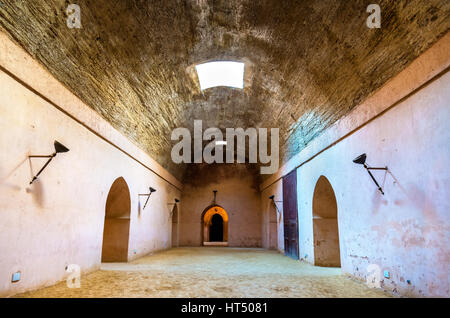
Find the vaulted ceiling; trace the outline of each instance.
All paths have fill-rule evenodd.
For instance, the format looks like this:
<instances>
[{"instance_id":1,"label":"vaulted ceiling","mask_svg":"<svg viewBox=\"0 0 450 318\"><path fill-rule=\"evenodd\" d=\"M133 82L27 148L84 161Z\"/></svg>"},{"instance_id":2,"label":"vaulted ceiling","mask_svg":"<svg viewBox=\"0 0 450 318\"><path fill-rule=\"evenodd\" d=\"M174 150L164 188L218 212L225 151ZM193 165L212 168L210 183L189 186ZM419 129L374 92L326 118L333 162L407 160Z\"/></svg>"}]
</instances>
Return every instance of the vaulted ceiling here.
<instances>
[{"instance_id":1,"label":"vaulted ceiling","mask_svg":"<svg viewBox=\"0 0 450 318\"><path fill-rule=\"evenodd\" d=\"M60 0L0 0L0 26L70 90L181 180L185 168L170 161L170 151L174 142L170 140L171 132L176 127L192 127L194 119L202 119L204 127L234 128L261 127L280 127L283 161L290 158L327 127L347 113L419 55L450 29L450 0L438 0L301 1L259 0L236 1L228 0L160 0L80 0L76 2ZM246 62L246 87L242 90L223 87L212 88L201 92L191 66L207 60L238 60ZM370 29L366 26L367 6L375 2L381 6L381 29ZM81 29L68 28L66 9L70 3L77 3L81 9Z\"/></svg>"}]
</instances>

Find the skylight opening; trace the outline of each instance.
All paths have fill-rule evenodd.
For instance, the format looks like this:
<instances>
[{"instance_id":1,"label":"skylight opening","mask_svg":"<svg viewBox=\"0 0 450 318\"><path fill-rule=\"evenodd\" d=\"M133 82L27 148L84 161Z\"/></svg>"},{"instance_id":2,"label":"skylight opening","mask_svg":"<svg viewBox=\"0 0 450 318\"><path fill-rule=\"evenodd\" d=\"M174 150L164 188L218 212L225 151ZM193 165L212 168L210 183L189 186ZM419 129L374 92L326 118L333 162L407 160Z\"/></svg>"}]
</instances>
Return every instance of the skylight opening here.
<instances>
[{"instance_id":1,"label":"skylight opening","mask_svg":"<svg viewBox=\"0 0 450 318\"><path fill-rule=\"evenodd\" d=\"M200 87L202 91L208 88L220 86L234 87L235 88L243 89L244 85L244 62L220 61L216 61L195 65L200 84Z\"/></svg>"}]
</instances>

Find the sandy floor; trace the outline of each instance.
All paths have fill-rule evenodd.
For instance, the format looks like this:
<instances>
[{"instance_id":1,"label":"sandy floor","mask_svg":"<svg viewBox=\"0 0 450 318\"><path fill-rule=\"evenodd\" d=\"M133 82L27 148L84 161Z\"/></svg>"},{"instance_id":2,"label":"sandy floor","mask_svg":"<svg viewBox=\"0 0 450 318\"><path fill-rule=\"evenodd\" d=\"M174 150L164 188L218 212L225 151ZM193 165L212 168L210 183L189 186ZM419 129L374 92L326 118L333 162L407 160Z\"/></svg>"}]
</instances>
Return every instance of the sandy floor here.
<instances>
[{"instance_id":1,"label":"sandy floor","mask_svg":"<svg viewBox=\"0 0 450 318\"><path fill-rule=\"evenodd\" d=\"M81 289L69 289L64 282L32 292L16 295L16 297L390 297L386 292L369 288L362 282L354 281L339 274L341 269L315 267L305 263L293 260L276 252L258 249L217 248L208 247L204 248L177 248L147 256L129 263L110 263L102 264L102 270L81 277Z\"/></svg>"}]
</instances>

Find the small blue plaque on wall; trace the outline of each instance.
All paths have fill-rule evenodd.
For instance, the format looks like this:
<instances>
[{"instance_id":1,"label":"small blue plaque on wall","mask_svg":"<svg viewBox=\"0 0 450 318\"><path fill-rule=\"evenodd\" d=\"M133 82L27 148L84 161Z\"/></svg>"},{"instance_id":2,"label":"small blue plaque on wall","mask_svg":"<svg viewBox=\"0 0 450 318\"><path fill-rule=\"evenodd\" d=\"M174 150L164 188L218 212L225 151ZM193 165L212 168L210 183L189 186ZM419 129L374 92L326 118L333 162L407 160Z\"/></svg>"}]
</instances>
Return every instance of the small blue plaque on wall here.
<instances>
[{"instance_id":1,"label":"small blue plaque on wall","mask_svg":"<svg viewBox=\"0 0 450 318\"><path fill-rule=\"evenodd\" d=\"M20 281L21 276L21 272L19 271L20 272L13 273L12 276L12 280L10 281L14 282L12 283Z\"/></svg>"}]
</instances>

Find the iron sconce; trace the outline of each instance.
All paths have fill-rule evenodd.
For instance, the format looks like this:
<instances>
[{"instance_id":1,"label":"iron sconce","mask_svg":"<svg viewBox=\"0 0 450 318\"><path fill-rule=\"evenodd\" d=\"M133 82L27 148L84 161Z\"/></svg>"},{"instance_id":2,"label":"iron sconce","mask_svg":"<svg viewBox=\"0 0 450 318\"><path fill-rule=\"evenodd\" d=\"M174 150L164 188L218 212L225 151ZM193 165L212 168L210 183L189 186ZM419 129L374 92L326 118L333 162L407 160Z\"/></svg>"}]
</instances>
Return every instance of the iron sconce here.
<instances>
[{"instance_id":1,"label":"iron sconce","mask_svg":"<svg viewBox=\"0 0 450 318\"><path fill-rule=\"evenodd\" d=\"M382 195L384 195L384 193L381 187L378 183L375 178L370 171L371 170L388 170L388 167L369 167L366 163L367 155L364 153L353 160L354 163L363 165L378 188Z\"/></svg>"},{"instance_id":2,"label":"iron sconce","mask_svg":"<svg viewBox=\"0 0 450 318\"><path fill-rule=\"evenodd\" d=\"M149 187L149 193L145 194L139 194L139 196L147 196L147 199L144 205L143 210L144 210L148 202L150 197L153 192L157 192L155 191L157 190L151 187Z\"/></svg>"},{"instance_id":3,"label":"iron sconce","mask_svg":"<svg viewBox=\"0 0 450 318\"><path fill-rule=\"evenodd\" d=\"M69 149L57 141L55 139L54 144L55 151L53 154L49 155L30 155L29 158L49 158L48 160L35 176L32 179L29 184L31 185L48 165L55 156L59 153L64 153L69 151Z\"/></svg>"}]
</instances>

